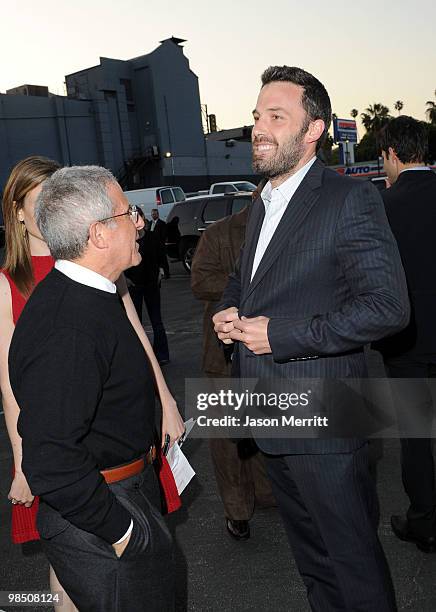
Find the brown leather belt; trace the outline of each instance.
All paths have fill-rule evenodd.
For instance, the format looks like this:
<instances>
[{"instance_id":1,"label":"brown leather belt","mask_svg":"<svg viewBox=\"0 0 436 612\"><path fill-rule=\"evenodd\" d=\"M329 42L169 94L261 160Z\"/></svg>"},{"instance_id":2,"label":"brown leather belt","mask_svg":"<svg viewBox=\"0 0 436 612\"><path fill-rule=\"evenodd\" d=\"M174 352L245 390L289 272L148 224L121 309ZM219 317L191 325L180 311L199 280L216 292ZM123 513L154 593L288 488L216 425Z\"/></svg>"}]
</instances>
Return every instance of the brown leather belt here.
<instances>
[{"instance_id":1,"label":"brown leather belt","mask_svg":"<svg viewBox=\"0 0 436 612\"><path fill-rule=\"evenodd\" d=\"M110 484L124 480L140 473L144 470L145 464L152 464L156 457L156 447L153 445L145 456L123 465L103 470L101 472L107 484Z\"/></svg>"}]
</instances>

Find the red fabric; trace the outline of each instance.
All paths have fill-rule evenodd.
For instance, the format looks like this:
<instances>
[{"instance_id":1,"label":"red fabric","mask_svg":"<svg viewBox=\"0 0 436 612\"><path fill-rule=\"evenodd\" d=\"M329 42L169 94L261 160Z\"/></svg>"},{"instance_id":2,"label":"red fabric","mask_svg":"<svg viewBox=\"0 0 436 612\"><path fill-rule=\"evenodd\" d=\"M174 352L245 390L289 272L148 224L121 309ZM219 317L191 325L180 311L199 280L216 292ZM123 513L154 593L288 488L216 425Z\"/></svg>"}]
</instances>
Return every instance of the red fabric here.
<instances>
[{"instance_id":1,"label":"red fabric","mask_svg":"<svg viewBox=\"0 0 436 612\"><path fill-rule=\"evenodd\" d=\"M33 504L30 508L20 505L12 505L11 537L14 544L21 544L26 542L40 539L39 533L36 527L36 520L39 504L39 498L35 497Z\"/></svg>"},{"instance_id":2,"label":"red fabric","mask_svg":"<svg viewBox=\"0 0 436 612\"><path fill-rule=\"evenodd\" d=\"M47 256L32 256L32 264L35 282L35 286L50 272L54 265L54 259L49 255ZM9 283L11 290L13 321L15 325L26 303L26 299L18 290L7 271L2 271Z\"/></svg>"},{"instance_id":3,"label":"red fabric","mask_svg":"<svg viewBox=\"0 0 436 612\"><path fill-rule=\"evenodd\" d=\"M12 505L12 512L11 535L13 543L19 544L25 542L39 539L39 534L36 527L36 518L40 500L36 497L31 507L27 508L21 505ZM50 256L32 256L32 261L35 283L36 286L50 271L54 265L54 259ZM9 283L11 291L13 322L16 323L26 303L26 299L18 290L15 284L7 272L3 272Z\"/></svg>"},{"instance_id":4,"label":"red fabric","mask_svg":"<svg viewBox=\"0 0 436 612\"><path fill-rule=\"evenodd\" d=\"M160 449L155 464L164 503L164 513L168 514L177 510L182 506L181 501L170 465Z\"/></svg>"}]
</instances>

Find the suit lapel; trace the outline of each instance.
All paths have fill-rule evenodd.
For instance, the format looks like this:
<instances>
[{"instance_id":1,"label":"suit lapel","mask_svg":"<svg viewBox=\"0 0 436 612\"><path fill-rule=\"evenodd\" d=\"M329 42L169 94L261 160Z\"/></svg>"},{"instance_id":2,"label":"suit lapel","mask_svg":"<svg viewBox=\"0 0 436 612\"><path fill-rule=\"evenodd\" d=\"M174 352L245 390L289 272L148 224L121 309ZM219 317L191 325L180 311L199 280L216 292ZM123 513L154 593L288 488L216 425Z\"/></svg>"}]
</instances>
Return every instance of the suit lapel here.
<instances>
[{"instance_id":1,"label":"suit lapel","mask_svg":"<svg viewBox=\"0 0 436 612\"><path fill-rule=\"evenodd\" d=\"M250 264L248 274L248 286L244 283L247 289L243 294L245 300L249 296L263 278L288 242L290 238L295 232L318 199L320 194L319 188L321 185L324 168L324 164L318 160L316 160L302 181L297 190L291 199L274 233L251 282L249 280L257 244L263 219L259 222L259 226L253 236L247 236L247 242L250 246ZM248 239L254 238L253 243L248 243Z\"/></svg>"},{"instance_id":2,"label":"suit lapel","mask_svg":"<svg viewBox=\"0 0 436 612\"><path fill-rule=\"evenodd\" d=\"M244 257L242 263L241 275L243 280L243 293L245 293L244 289L250 284L251 272L257 244L265 213L265 209L263 201L259 194L258 197L251 206L250 214L247 223L245 239Z\"/></svg>"}]
</instances>

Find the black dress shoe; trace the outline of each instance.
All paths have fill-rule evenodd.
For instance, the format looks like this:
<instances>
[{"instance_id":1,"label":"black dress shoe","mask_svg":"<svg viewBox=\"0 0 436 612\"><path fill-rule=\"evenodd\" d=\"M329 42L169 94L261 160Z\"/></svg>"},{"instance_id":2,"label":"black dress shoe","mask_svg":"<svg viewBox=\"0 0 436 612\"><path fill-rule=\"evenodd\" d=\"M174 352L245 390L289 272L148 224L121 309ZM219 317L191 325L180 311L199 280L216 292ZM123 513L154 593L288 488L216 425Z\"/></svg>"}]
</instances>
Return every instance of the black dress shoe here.
<instances>
[{"instance_id":1,"label":"black dress shoe","mask_svg":"<svg viewBox=\"0 0 436 612\"><path fill-rule=\"evenodd\" d=\"M391 518L391 526L394 533L400 540L415 543L418 549L426 553L436 553L436 537L434 536L425 537L416 535L411 529L408 520L400 516L394 515Z\"/></svg>"},{"instance_id":2,"label":"black dress shoe","mask_svg":"<svg viewBox=\"0 0 436 612\"><path fill-rule=\"evenodd\" d=\"M250 530L249 526L248 521L244 520L234 520L226 518L226 526L229 533L234 539L239 540L247 540L250 536Z\"/></svg>"}]
</instances>

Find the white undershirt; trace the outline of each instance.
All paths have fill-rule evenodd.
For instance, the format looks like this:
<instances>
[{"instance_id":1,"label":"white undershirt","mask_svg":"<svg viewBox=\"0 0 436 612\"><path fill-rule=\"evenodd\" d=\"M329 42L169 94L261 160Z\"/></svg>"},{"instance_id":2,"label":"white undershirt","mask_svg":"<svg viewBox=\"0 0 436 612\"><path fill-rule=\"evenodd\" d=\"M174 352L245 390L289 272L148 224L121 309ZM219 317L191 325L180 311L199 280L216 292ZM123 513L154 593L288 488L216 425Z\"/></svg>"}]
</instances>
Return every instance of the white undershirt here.
<instances>
[{"instance_id":1,"label":"white undershirt","mask_svg":"<svg viewBox=\"0 0 436 612\"><path fill-rule=\"evenodd\" d=\"M110 280L90 269L69 260L57 260L55 263L55 268L66 276L72 280L90 287L111 293L116 293L116 286ZM131 519L129 527L123 536L116 542L113 544L118 544L122 542L131 534L133 527L133 520Z\"/></svg>"},{"instance_id":2,"label":"white undershirt","mask_svg":"<svg viewBox=\"0 0 436 612\"><path fill-rule=\"evenodd\" d=\"M279 186L273 189L270 181L266 184L261 193L261 197L264 203L265 209L265 214L256 249L251 276L252 280L268 246L287 207L290 201L297 189L316 159L315 155L311 160L285 181Z\"/></svg>"}]
</instances>

